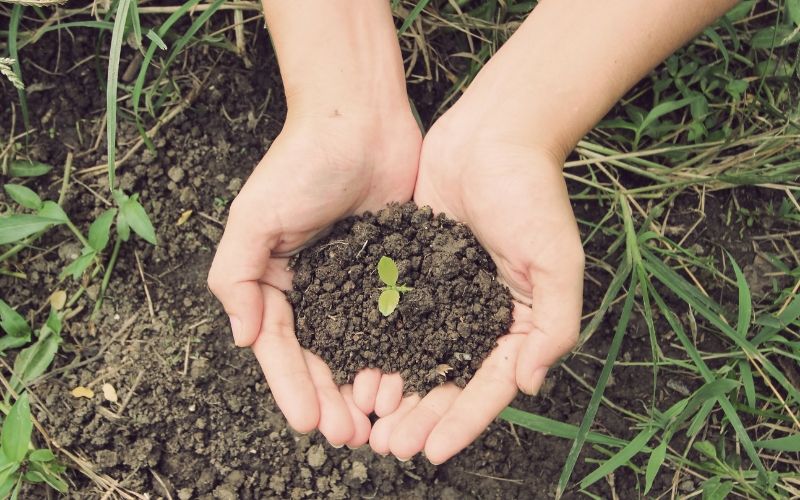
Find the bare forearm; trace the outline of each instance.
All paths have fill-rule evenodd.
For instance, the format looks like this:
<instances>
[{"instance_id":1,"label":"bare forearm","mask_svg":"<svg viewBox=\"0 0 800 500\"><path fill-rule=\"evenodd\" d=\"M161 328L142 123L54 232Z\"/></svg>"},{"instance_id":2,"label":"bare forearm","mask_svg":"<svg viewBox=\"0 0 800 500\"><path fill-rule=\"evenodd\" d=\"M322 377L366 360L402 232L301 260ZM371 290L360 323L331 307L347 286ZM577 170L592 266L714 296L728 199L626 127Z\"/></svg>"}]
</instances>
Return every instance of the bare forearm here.
<instances>
[{"instance_id":1,"label":"bare forearm","mask_svg":"<svg viewBox=\"0 0 800 500\"><path fill-rule=\"evenodd\" d=\"M355 5L348 0L263 0L266 21L276 50L288 101L289 113L339 115L407 103L402 61L388 1L372 0Z\"/></svg>"},{"instance_id":2,"label":"bare forearm","mask_svg":"<svg viewBox=\"0 0 800 500\"><path fill-rule=\"evenodd\" d=\"M474 106L482 107L487 123L497 123L506 139L522 143L541 142L560 156L566 156L582 136L603 117L619 98L651 69L735 4L737 0L610 0L600 1L578 0L543 0L506 44L496 54L478 76L464 97Z\"/></svg>"}]
</instances>

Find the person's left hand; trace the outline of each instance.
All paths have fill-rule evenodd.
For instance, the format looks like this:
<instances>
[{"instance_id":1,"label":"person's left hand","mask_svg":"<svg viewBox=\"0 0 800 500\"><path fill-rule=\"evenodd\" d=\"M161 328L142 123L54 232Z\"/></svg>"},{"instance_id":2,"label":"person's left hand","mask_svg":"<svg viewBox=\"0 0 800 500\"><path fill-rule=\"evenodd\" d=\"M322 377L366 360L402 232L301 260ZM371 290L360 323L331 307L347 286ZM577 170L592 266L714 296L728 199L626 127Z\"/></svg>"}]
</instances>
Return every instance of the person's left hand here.
<instances>
[{"instance_id":1,"label":"person's left hand","mask_svg":"<svg viewBox=\"0 0 800 500\"><path fill-rule=\"evenodd\" d=\"M562 174L562 159L539 148L504 142L501 138L488 138L479 125L471 129L457 105L435 125L424 140L414 199L419 206L427 205L467 224L496 263L500 279L509 287L515 300L513 322L508 333L498 339L498 344L463 390L451 383L438 387L422 398L414 394L401 400L395 393L395 411L376 422L369 437L374 451L406 460L422 450L433 464L442 463L470 444L513 399L519 389L529 394L537 394L549 368L575 345L578 337L582 300L584 254ZM379 389L378 398L386 397Z\"/></svg>"}]
</instances>

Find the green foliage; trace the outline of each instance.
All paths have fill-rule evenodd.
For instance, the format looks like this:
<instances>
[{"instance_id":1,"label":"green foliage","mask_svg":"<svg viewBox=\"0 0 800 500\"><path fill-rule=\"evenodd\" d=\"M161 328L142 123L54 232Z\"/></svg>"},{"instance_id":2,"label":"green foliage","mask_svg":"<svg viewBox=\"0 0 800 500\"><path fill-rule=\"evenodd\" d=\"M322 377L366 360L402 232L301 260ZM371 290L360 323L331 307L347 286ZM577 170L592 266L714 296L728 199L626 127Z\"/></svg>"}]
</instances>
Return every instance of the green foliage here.
<instances>
[{"instance_id":1,"label":"green foliage","mask_svg":"<svg viewBox=\"0 0 800 500\"><path fill-rule=\"evenodd\" d=\"M583 446L600 404L602 396L614 365L632 313L634 294L629 293L624 303L620 319L615 331L604 365L581 423L577 436L573 442L564 467L561 474L556 491L556 496L560 497L566 489L568 482ZM630 288L634 289L637 284L637 274L632 274Z\"/></svg>"},{"instance_id":2,"label":"green foliage","mask_svg":"<svg viewBox=\"0 0 800 500\"><path fill-rule=\"evenodd\" d=\"M2 432L2 449L4 457L9 461L18 463L22 461L27 453L32 431L32 421L30 411L29 401L27 393L23 393L17 400L12 407L3 423Z\"/></svg>"},{"instance_id":3,"label":"green foliage","mask_svg":"<svg viewBox=\"0 0 800 500\"><path fill-rule=\"evenodd\" d=\"M15 80L21 84L24 80L22 74L18 50L18 44L19 26L22 16L24 6L16 2L12 8L8 28L8 35L7 42L10 59L14 61L12 65L13 72L15 76ZM24 124L27 129L31 129L30 115L28 106L26 90L23 85L16 87L19 102Z\"/></svg>"},{"instance_id":4,"label":"green foliage","mask_svg":"<svg viewBox=\"0 0 800 500\"><path fill-rule=\"evenodd\" d=\"M131 196L126 195L121 191L113 191L113 196L119 207L119 212L117 218L118 227L123 228L120 233L124 242L128 239L129 235L127 228L131 229L146 241L154 245L158 244L154 228L144 209L138 200L138 193Z\"/></svg>"},{"instance_id":5,"label":"green foliage","mask_svg":"<svg viewBox=\"0 0 800 500\"><path fill-rule=\"evenodd\" d=\"M98 258L100 253L106 248L110 238L110 230L117 212L117 208L111 208L103 212L90 226L88 238L88 245L83 248L80 256L62 270L60 277L72 276L75 280L79 279L90 265Z\"/></svg>"},{"instance_id":6,"label":"green foliage","mask_svg":"<svg viewBox=\"0 0 800 500\"><path fill-rule=\"evenodd\" d=\"M23 317L9 306L6 302L0 299L0 327L5 332L4 336L0 337L0 353L7 349L20 347L30 342L32 332L30 327Z\"/></svg>"},{"instance_id":7,"label":"green foliage","mask_svg":"<svg viewBox=\"0 0 800 500\"><path fill-rule=\"evenodd\" d=\"M399 272L394 260L386 256L382 256L378 264L378 274L381 281L386 285L390 287L393 287L397 285L397 281L399 277Z\"/></svg>"},{"instance_id":8,"label":"green foliage","mask_svg":"<svg viewBox=\"0 0 800 500\"><path fill-rule=\"evenodd\" d=\"M38 162L33 162L18 160L10 162L8 169L8 174L13 177L38 177L46 174L52 170L52 166Z\"/></svg>"},{"instance_id":9,"label":"green foliage","mask_svg":"<svg viewBox=\"0 0 800 500\"><path fill-rule=\"evenodd\" d=\"M378 308L382 315L387 317L393 313L399 304L401 294L413 289L403 285L398 285L399 272L394 260L387 256L382 256L377 266L379 278L386 286L382 288L382 292L379 297L378 304Z\"/></svg>"},{"instance_id":10,"label":"green foliage","mask_svg":"<svg viewBox=\"0 0 800 500\"><path fill-rule=\"evenodd\" d=\"M152 30L147 31L146 37L152 41L159 49L163 50L167 50L167 46L157 33Z\"/></svg>"},{"instance_id":11,"label":"green foliage","mask_svg":"<svg viewBox=\"0 0 800 500\"><path fill-rule=\"evenodd\" d=\"M3 187L7 194L16 202L23 207L33 210L41 210L43 203L40 197L32 190L24 186L16 184L5 184Z\"/></svg>"},{"instance_id":12,"label":"green foliage","mask_svg":"<svg viewBox=\"0 0 800 500\"><path fill-rule=\"evenodd\" d=\"M107 119L106 123L108 170L109 186L113 189L115 185L116 157L117 100L117 92L119 80L119 68L121 48L125 38L125 26L131 0L119 0L117 7L110 49L106 90L106 105Z\"/></svg>"},{"instance_id":13,"label":"green foliage","mask_svg":"<svg viewBox=\"0 0 800 500\"><path fill-rule=\"evenodd\" d=\"M44 373L52 362L62 340L60 335L62 326L60 318L55 310L51 310L49 317L43 326L39 329L37 341L19 352L14 362L13 371L10 381L12 389L19 391L27 384Z\"/></svg>"},{"instance_id":14,"label":"green foliage","mask_svg":"<svg viewBox=\"0 0 800 500\"><path fill-rule=\"evenodd\" d=\"M26 214L17 214L0 217L0 244L6 244L16 242L36 233L38 233L63 222L52 218Z\"/></svg>"},{"instance_id":15,"label":"green foliage","mask_svg":"<svg viewBox=\"0 0 800 500\"><path fill-rule=\"evenodd\" d=\"M17 399L4 420L0 437L2 441L2 452L0 452L0 497L5 498L13 489L12 499L17 494L23 481L34 483L46 483L58 492L65 493L68 489L68 485L60 476L65 471L65 467L56 461L56 456L48 449L31 449L31 442L33 427L33 421L27 392L23 392Z\"/></svg>"},{"instance_id":16,"label":"green foliage","mask_svg":"<svg viewBox=\"0 0 800 500\"><path fill-rule=\"evenodd\" d=\"M400 293L395 289L390 289L386 290L383 290L380 295L378 304L379 310L384 316L388 316L392 314L398 305L400 298Z\"/></svg>"}]
</instances>

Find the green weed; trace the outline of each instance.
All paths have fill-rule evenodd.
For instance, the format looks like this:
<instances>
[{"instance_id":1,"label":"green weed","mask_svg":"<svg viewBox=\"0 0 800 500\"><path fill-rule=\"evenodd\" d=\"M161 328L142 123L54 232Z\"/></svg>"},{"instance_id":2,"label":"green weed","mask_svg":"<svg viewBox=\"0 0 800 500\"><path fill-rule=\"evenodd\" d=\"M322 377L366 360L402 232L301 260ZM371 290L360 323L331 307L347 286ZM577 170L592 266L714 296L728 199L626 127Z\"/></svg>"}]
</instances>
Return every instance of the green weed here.
<instances>
[{"instance_id":1,"label":"green weed","mask_svg":"<svg viewBox=\"0 0 800 500\"><path fill-rule=\"evenodd\" d=\"M0 497L17 499L23 482L38 483L46 483L58 492L65 493L68 488L67 484L60 475L65 471L65 467L59 463L51 450L47 448L35 449L31 447L31 441L33 426L28 395L26 391L20 395L5 417L0 436L2 440L2 449L0 449Z\"/></svg>"}]
</instances>

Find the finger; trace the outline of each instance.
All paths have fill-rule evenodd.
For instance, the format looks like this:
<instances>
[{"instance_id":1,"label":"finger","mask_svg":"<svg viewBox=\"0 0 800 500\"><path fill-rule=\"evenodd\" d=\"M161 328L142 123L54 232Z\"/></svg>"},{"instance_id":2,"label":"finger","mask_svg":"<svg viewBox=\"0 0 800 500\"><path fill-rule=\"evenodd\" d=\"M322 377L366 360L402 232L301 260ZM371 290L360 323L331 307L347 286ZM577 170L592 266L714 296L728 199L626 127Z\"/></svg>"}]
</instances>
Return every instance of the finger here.
<instances>
[{"instance_id":1,"label":"finger","mask_svg":"<svg viewBox=\"0 0 800 500\"><path fill-rule=\"evenodd\" d=\"M340 387L340 392L350 411L353 422L354 430L353 435L350 440L346 443L348 447L354 449L364 445L368 442L371 429L371 423L368 417L356 405L353 398L353 385L344 385Z\"/></svg>"},{"instance_id":2,"label":"finger","mask_svg":"<svg viewBox=\"0 0 800 500\"><path fill-rule=\"evenodd\" d=\"M579 335L583 287L583 254L579 246L571 252L576 256L569 258L570 251L565 251L564 257L558 267L552 269L532 268L530 280L533 284L530 318L531 328L518 354L516 372L518 387L527 394L536 394L541 387L548 369L575 346Z\"/></svg>"},{"instance_id":3,"label":"finger","mask_svg":"<svg viewBox=\"0 0 800 500\"><path fill-rule=\"evenodd\" d=\"M381 378L377 394L376 395L374 411L378 417L383 417L388 415L397 409L403 397L403 380L397 372L392 374L383 374Z\"/></svg>"},{"instance_id":4,"label":"finger","mask_svg":"<svg viewBox=\"0 0 800 500\"><path fill-rule=\"evenodd\" d=\"M209 288L220 301L229 317L235 343L239 346L249 346L256 340L262 323L263 303L260 286L258 282L266 270L274 240L263 231L255 231L254 227L270 227L263 215L241 206L244 202L235 200L232 205L227 223L209 272L208 279ZM260 217L254 221L254 216Z\"/></svg>"},{"instance_id":5,"label":"finger","mask_svg":"<svg viewBox=\"0 0 800 500\"><path fill-rule=\"evenodd\" d=\"M258 336L252 345L252 349L265 375L268 384L276 403L286 417L289 425L299 432L306 433L316 428L320 417L320 412L317 393L301 349L295 335L292 311L283 293L271 287L262 285L258 296L263 296L263 323Z\"/></svg>"},{"instance_id":6,"label":"finger","mask_svg":"<svg viewBox=\"0 0 800 500\"><path fill-rule=\"evenodd\" d=\"M461 389L453 384L447 384L434 389L428 394L412 409L405 416L396 426L390 435L389 446L391 453L399 459L404 461L409 459L424 449L426 441L430 433L434 428L460 393Z\"/></svg>"},{"instance_id":7,"label":"finger","mask_svg":"<svg viewBox=\"0 0 800 500\"><path fill-rule=\"evenodd\" d=\"M513 309L512 316L513 320L508 333L516 333L527 334L531 329L533 325L532 320L532 311L530 307L514 300L513 305Z\"/></svg>"},{"instance_id":8,"label":"finger","mask_svg":"<svg viewBox=\"0 0 800 500\"><path fill-rule=\"evenodd\" d=\"M293 273L289 267L289 258L277 258L273 256L268 261L264 274L260 277L260 281L283 291L290 290L292 286Z\"/></svg>"},{"instance_id":9,"label":"finger","mask_svg":"<svg viewBox=\"0 0 800 500\"><path fill-rule=\"evenodd\" d=\"M319 405L319 418L318 429L333 446L338 447L342 446L352 438L354 433L354 426L350 410L334 381L330 370L323 360L314 354L307 351L303 351L312 381L316 389Z\"/></svg>"},{"instance_id":10,"label":"finger","mask_svg":"<svg viewBox=\"0 0 800 500\"><path fill-rule=\"evenodd\" d=\"M474 441L494 419L513 399L517 392L516 382L514 373L515 354L525 336L510 334L498 339L498 345L460 394L452 403L449 408L430 433L424 448L426 456L433 464L439 464L444 462Z\"/></svg>"},{"instance_id":11,"label":"finger","mask_svg":"<svg viewBox=\"0 0 800 500\"><path fill-rule=\"evenodd\" d=\"M376 368L368 368L360 371L356 374L353 385L353 399L357 407L367 416L374 411L376 398L381 380L382 376L380 370Z\"/></svg>"},{"instance_id":12,"label":"finger","mask_svg":"<svg viewBox=\"0 0 800 500\"><path fill-rule=\"evenodd\" d=\"M394 429L407 413L411 411L420 401L420 397L416 394L412 395L402 399L398 407L391 414L376 421L372 428L369 439L370 447L377 453L385 456L390 453L390 448L389 444L391 435Z\"/></svg>"}]
</instances>

